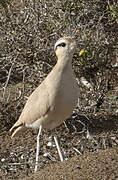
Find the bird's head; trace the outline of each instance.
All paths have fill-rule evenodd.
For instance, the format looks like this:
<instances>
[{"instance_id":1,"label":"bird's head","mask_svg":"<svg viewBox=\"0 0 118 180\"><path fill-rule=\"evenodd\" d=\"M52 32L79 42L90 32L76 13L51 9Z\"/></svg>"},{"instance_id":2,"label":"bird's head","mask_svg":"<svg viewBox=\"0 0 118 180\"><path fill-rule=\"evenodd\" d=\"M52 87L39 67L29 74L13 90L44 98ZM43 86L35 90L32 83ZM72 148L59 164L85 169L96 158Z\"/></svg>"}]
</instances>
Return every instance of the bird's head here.
<instances>
[{"instance_id":1,"label":"bird's head","mask_svg":"<svg viewBox=\"0 0 118 180\"><path fill-rule=\"evenodd\" d=\"M76 41L72 38L68 36L69 37L63 37L58 40L55 44L54 48L56 55L58 58L59 59L63 58L70 57L72 58L76 48Z\"/></svg>"}]
</instances>

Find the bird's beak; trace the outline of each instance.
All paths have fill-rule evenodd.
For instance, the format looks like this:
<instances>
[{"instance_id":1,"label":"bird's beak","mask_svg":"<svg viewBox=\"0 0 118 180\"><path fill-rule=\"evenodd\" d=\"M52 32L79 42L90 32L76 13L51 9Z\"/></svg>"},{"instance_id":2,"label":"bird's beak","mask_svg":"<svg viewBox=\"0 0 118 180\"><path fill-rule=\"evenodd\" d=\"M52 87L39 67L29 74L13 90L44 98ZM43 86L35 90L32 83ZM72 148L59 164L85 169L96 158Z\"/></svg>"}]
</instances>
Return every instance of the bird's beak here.
<instances>
[{"instance_id":1,"label":"bird's beak","mask_svg":"<svg viewBox=\"0 0 118 180\"><path fill-rule=\"evenodd\" d=\"M85 45L82 41L78 41L80 42L77 42L77 46L85 46Z\"/></svg>"}]
</instances>

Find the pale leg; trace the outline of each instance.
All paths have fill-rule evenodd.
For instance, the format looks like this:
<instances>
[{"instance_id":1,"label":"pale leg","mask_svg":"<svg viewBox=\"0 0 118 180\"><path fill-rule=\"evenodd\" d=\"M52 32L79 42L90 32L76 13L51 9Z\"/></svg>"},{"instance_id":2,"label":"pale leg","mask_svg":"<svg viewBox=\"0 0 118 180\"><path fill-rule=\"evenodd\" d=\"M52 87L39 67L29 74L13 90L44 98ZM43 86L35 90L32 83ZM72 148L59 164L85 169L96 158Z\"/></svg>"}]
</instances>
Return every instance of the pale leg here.
<instances>
[{"instance_id":1,"label":"pale leg","mask_svg":"<svg viewBox=\"0 0 118 180\"><path fill-rule=\"evenodd\" d=\"M54 137L54 139L57 149L58 153L61 161L64 161L63 157L60 146L59 145L56 134Z\"/></svg>"},{"instance_id":2,"label":"pale leg","mask_svg":"<svg viewBox=\"0 0 118 180\"><path fill-rule=\"evenodd\" d=\"M37 145L36 158L35 171L36 173L38 166L38 159L40 147L40 142L39 142L42 129L42 125L40 125L39 132L37 138Z\"/></svg>"}]
</instances>

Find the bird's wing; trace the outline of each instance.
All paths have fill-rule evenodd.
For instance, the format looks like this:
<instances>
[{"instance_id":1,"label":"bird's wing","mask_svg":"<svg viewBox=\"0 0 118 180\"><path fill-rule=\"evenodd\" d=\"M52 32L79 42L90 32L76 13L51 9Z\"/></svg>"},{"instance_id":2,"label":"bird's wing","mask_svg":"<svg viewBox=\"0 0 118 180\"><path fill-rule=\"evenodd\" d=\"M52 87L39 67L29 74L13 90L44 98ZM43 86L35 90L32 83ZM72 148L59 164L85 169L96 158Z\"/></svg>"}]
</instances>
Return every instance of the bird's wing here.
<instances>
[{"instance_id":1,"label":"bird's wing","mask_svg":"<svg viewBox=\"0 0 118 180\"><path fill-rule=\"evenodd\" d=\"M49 103L48 91L47 91L45 83L42 83L39 87L35 89L35 90L30 96L23 110L19 119L24 123L32 123L38 119L40 119L40 117L45 116L49 109L50 108Z\"/></svg>"},{"instance_id":2,"label":"bird's wing","mask_svg":"<svg viewBox=\"0 0 118 180\"><path fill-rule=\"evenodd\" d=\"M28 124L32 123L31 124L42 117L43 116L44 116L48 113L50 108L48 92L46 86L45 82L41 83L39 87L36 88L34 92L30 95L28 99L20 116L18 120L10 130L11 132L15 129L21 126L23 126L27 123Z\"/></svg>"}]
</instances>

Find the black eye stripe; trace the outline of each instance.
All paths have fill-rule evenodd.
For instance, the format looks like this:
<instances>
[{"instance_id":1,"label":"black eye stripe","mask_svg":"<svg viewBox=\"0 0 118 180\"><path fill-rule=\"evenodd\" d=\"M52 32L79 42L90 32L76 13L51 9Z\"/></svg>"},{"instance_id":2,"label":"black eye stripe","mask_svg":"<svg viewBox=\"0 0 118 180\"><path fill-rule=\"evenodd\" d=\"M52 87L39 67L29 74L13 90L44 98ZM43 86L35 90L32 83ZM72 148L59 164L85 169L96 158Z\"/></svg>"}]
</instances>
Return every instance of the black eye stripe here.
<instances>
[{"instance_id":1,"label":"black eye stripe","mask_svg":"<svg viewBox=\"0 0 118 180\"><path fill-rule=\"evenodd\" d=\"M65 47L66 45L66 43L61 43L56 46L59 47L57 46Z\"/></svg>"}]
</instances>

